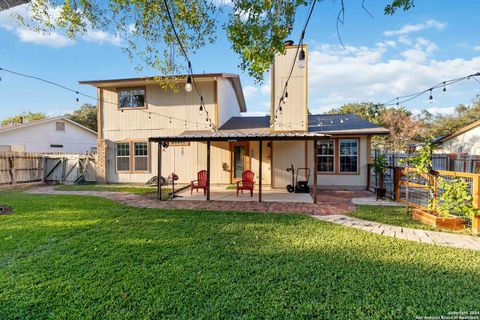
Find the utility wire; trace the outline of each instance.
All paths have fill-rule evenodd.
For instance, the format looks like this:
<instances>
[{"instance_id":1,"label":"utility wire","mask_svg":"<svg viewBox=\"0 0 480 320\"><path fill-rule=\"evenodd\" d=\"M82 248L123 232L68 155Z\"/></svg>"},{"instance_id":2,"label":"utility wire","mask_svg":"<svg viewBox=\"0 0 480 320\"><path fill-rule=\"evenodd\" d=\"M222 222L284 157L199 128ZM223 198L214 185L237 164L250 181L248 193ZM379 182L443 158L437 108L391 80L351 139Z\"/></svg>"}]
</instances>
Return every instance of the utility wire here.
<instances>
[{"instance_id":1,"label":"utility wire","mask_svg":"<svg viewBox=\"0 0 480 320\"><path fill-rule=\"evenodd\" d=\"M7 69L0 67L0 71L2 71L19 76L31 79L49 84L58 87L62 89L76 94L82 96L108 104L110 104L118 107L120 106L118 103L105 100L82 92L68 87L64 85L45 79L39 77L26 74ZM179 121L183 123L188 123L197 125L205 126L205 123L198 122L187 120L180 118L172 116L165 115L154 111L148 111L141 109L137 109L149 115L154 114L170 120L174 120ZM123 112L122 107L118 108Z\"/></svg>"}]
</instances>

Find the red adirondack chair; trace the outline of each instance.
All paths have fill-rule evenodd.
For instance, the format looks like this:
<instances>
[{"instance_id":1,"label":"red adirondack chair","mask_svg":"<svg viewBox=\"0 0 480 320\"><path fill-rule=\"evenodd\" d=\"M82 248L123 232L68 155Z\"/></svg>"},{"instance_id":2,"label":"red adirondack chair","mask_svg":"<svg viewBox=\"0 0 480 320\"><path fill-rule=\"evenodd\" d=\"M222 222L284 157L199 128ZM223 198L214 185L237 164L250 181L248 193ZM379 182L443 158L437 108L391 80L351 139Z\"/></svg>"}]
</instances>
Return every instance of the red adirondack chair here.
<instances>
[{"instance_id":1,"label":"red adirondack chair","mask_svg":"<svg viewBox=\"0 0 480 320\"><path fill-rule=\"evenodd\" d=\"M207 172L206 170L202 170L198 172L197 176L197 180L191 181L191 194L193 194L193 190L196 189L198 193L198 189L203 189L204 193L205 194L206 194L207 186Z\"/></svg>"},{"instance_id":2,"label":"red adirondack chair","mask_svg":"<svg viewBox=\"0 0 480 320\"><path fill-rule=\"evenodd\" d=\"M254 181L254 174L251 170L247 170L242 173L242 180L237 182L237 198L238 196L238 192L241 191L243 195L243 190L249 190L251 194L251 197L253 197Z\"/></svg>"}]
</instances>

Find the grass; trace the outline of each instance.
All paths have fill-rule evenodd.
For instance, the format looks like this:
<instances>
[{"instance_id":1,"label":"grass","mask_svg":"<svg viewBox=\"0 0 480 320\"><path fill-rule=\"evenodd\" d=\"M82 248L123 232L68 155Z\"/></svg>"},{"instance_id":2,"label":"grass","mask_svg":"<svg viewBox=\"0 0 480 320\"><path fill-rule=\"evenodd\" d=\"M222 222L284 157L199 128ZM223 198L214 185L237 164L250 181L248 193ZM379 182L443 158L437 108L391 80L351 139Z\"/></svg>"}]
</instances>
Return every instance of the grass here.
<instances>
[{"instance_id":1,"label":"grass","mask_svg":"<svg viewBox=\"0 0 480 320\"><path fill-rule=\"evenodd\" d=\"M267 318L412 319L424 316L445 315L453 311L480 311L480 292L478 288L480 273L480 253L472 251L433 246L390 238L316 220L305 216L292 214L252 213L142 209L124 206L101 198L78 196L33 195L14 191L0 192L0 202L14 207L13 215L0 216L0 319L174 319Z\"/></svg>"},{"instance_id":2,"label":"grass","mask_svg":"<svg viewBox=\"0 0 480 320\"><path fill-rule=\"evenodd\" d=\"M409 228L440 231L455 233L468 234L472 231L468 228L464 230L445 230L436 228L422 223L416 220L414 220L411 214L407 214L405 207L391 206L372 206L365 205L357 207L357 210L346 214L361 219L383 223L393 225Z\"/></svg>"},{"instance_id":3,"label":"grass","mask_svg":"<svg viewBox=\"0 0 480 320\"><path fill-rule=\"evenodd\" d=\"M122 184L85 184L83 185L59 185L55 187L56 190L69 191L105 191L122 192L126 192L136 194L143 194L156 193L157 189L154 187L134 185ZM172 190L169 188L162 188L162 192L168 193Z\"/></svg>"}]
</instances>

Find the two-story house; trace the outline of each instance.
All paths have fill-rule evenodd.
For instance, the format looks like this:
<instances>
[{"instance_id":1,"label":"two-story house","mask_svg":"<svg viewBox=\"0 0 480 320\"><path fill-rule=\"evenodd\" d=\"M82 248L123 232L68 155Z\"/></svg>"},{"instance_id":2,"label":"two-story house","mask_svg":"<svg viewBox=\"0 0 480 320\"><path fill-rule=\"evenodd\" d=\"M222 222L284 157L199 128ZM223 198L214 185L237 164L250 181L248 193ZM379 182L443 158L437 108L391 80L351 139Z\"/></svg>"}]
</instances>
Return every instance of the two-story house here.
<instances>
[{"instance_id":1,"label":"two-story house","mask_svg":"<svg viewBox=\"0 0 480 320\"><path fill-rule=\"evenodd\" d=\"M254 171L257 183L261 172L262 184L281 189L291 182L291 174L285 170L291 165L311 168L310 184L316 179L319 186L359 189L367 186L367 164L370 159L371 136L389 134L387 130L353 115L313 115L308 113L308 48L305 44L305 67L297 67L295 59L297 45L287 45L285 55L279 55L274 59L271 69L271 108L269 116L251 117L241 115L247 110L239 75L221 73L199 74L194 76L204 100L202 107L195 91L184 91L188 76L177 76L177 89L163 88L152 78L143 78L85 81L79 82L97 87L98 103L98 159L97 168L100 181L111 183L144 183L157 173L159 167L164 178L174 171L179 177L179 182L187 183L196 179L198 171L209 168L209 175L211 184L230 184L240 179L243 171L248 169ZM285 86L293 63L295 63L286 91ZM157 156L161 150L161 167ZM153 147L159 141L162 148Z\"/></svg>"}]
</instances>

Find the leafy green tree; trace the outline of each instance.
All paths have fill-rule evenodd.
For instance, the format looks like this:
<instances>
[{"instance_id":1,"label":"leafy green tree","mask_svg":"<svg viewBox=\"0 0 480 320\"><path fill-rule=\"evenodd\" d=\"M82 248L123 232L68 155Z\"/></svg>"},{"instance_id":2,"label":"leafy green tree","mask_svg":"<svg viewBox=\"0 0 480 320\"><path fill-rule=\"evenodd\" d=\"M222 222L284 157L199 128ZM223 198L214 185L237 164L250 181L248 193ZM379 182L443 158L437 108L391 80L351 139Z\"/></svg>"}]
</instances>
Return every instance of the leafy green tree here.
<instances>
[{"instance_id":1,"label":"leafy green tree","mask_svg":"<svg viewBox=\"0 0 480 320\"><path fill-rule=\"evenodd\" d=\"M435 137L444 136L452 133L459 129L472 123L476 121L480 120L480 97L477 96L472 104L468 106L462 105L456 106L454 114L437 114L427 121L427 125L429 129L429 133Z\"/></svg>"},{"instance_id":2,"label":"leafy green tree","mask_svg":"<svg viewBox=\"0 0 480 320\"><path fill-rule=\"evenodd\" d=\"M69 114L65 114L65 118L66 117L86 127L96 131L98 130L97 123L97 107L93 105L89 104L84 104L78 109Z\"/></svg>"},{"instance_id":3,"label":"leafy green tree","mask_svg":"<svg viewBox=\"0 0 480 320\"><path fill-rule=\"evenodd\" d=\"M47 117L45 113L40 112L36 113L29 111L27 112L23 112L20 114L3 119L1 123L3 127L4 126L7 126L12 124L16 124L27 123L32 121L45 119Z\"/></svg>"},{"instance_id":4,"label":"leafy green tree","mask_svg":"<svg viewBox=\"0 0 480 320\"><path fill-rule=\"evenodd\" d=\"M349 103L342 106L338 108L334 108L327 112L330 114L354 114L366 120L376 124L380 124L380 119L387 109L383 106L370 103L362 102L364 103Z\"/></svg>"},{"instance_id":5,"label":"leafy green tree","mask_svg":"<svg viewBox=\"0 0 480 320\"><path fill-rule=\"evenodd\" d=\"M36 0L30 4L33 13L30 21L18 16L20 23L37 32L64 31L71 39L93 31L111 32L124 41L124 49L131 59L140 59L139 70L143 67L153 68L163 75L174 75L186 70L185 59L173 59L174 53L181 56L182 50L177 41L169 19L169 12L187 53L193 53L216 40L217 28L220 26L225 29L233 50L240 56L240 67L260 82L263 78L263 74L269 67L276 53L284 52L283 42L290 36L298 9L311 5L314 0L287 0L283 1L265 0L229 0L228 13L224 22L218 15L228 7L218 0L161 0L157 1L145 0L76 0L60 1ZM394 14L398 10L409 10L413 5L413 0L383 0L387 2L384 10L386 15ZM344 1L340 1L337 23L343 23L342 15L345 11ZM357 0L357 4L365 8L365 0Z\"/></svg>"}]
</instances>

